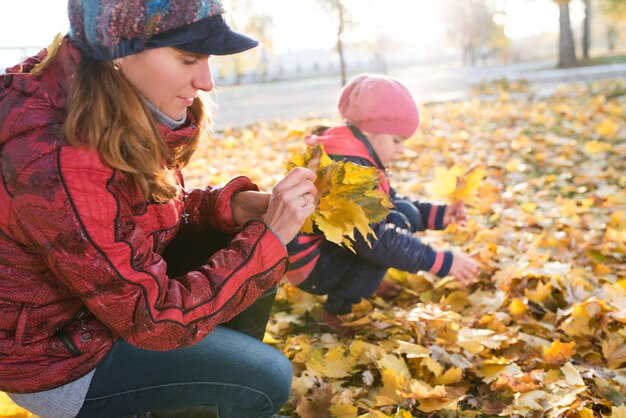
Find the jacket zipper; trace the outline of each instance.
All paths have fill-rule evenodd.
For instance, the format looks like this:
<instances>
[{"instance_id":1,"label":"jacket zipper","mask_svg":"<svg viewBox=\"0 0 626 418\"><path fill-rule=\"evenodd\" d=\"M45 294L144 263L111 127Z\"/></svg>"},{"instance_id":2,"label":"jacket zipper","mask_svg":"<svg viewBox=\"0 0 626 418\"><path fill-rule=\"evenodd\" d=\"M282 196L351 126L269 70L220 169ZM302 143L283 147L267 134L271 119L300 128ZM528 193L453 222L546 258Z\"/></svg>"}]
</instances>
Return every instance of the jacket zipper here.
<instances>
[{"instance_id":1,"label":"jacket zipper","mask_svg":"<svg viewBox=\"0 0 626 418\"><path fill-rule=\"evenodd\" d=\"M75 357L80 355L81 353L75 345L71 338L68 334L62 333L57 335L59 336L58 337L61 341L65 347L70 353L71 355Z\"/></svg>"},{"instance_id":2,"label":"jacket zipper","mask_svg":"<svg viewBox=\"0 0 626 418\"><path fill-rule=\"evenodd\" d=\"M87 312L85 308L81 307L77 312L72 319L57 328L57 332L56 334L70 354L77 356L81 355L80 350L76 346L70 335L63 332L66 327L71 324L77 322L75 321L80 321L80 326L83 331L80 336L81 342L89 342L92 338L92 333L87 328L85 323L84 318Z\"/></svg>"}]
</instances>

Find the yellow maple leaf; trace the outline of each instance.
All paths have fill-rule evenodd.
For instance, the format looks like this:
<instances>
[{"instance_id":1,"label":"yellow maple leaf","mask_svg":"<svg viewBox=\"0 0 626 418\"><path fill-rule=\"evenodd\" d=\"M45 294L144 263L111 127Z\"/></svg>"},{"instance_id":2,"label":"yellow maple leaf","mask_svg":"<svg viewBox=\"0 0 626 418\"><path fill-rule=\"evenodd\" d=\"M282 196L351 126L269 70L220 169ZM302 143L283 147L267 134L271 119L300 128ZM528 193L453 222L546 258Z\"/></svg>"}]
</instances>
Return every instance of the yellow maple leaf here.
<instances>
[{"instance_id":1,"label":"yellow maple leaf","mask_svg":"<svg viewBox=\"0 0 626 418\"><path fill-rule=\"evenodd\" d=\"M432 181L425 184L424 187L427 193L431 196L439 198L447 198L453 195L457 185L457 178L463 173L459 166L453 166L452 168L448 169L440 167L435 167L435 177Z\"/></svg>"},{"instance_id":2,"label":"yellow maple leaf","mask_svg":"<svg viewBox=\"0 0 626 418\"><path fill-rule=\"evenodd\" d=\"M548 282L548 283L539 282L536 288L532 290L528 288L524 289L524 293L527 299L538 304L542 304L543 303L550 298L551 293L552 295L553 288L552 284Z\"/></svg>"},{"instance_id":3,"label":"yellow maple leaf","mask_svg":"<svg viewBox=\"0 0 626 418\"><path fill-rule=\"evenodd\" d=\"M417 380L413 380L408 384L408 388L403 393L404 396L411 399L437 399L446 397L447 392L444 386L440 385L433 387L425 382Z\"/></svg>"},{"instance_id":4,"label":"yellow maple leaf","mask_svg":"<svg viewBox=\"0 0 626 418\"><path fill-rule=\"evenodd\" d=\"M396 353L405 354L407 358L423 358L429 356L429 352L427 348L423 346L399 340L397 340L398 347L395 351Z\"/></svg>"},{"instance_id":5,"label":"yellow maple leaf","mask_svg":"<svg viewBox=\"0 0 626 418\"><path fill-rule=\"evenodd\" d=\"M298 315L302 315L306 312L312 311L317 302L317 296L310 293L305 292L296 287L296 286L285 284L281 289L282 298L286 300L291 307L292 313Z\"/></svg>"},{"instance_id":6,"label":"yellow maple leaf","mask_svg":"<svg viewBox=\"0 0 626 418\"><path fill-rule=\"evenodd\" d=\"M361 415L357 418L396 418L376 410L369 409L369 412L363 415Z\"/></svg>"},{"instance_id":7,"label":"yellow maple leaf","mask_svg":"<svg viewBox=\"0 0 626 418\"><path fill-rule=\"evenodd\" d=\"M564 343L559 340L556 340L551 343L550 347L543 347L543 355L544 361L549 364L554 364L556 365L564 363L576 353L575 347L576 343L573 341L569 343Z\"/></svg>"},{"instance_id":8,"label":"yellow maple leaf","mask_svg":"<svg viewBox=\"0 0 626 418\"><path fill-rule=\"evenodd\" d=\"M438 385L453 385L462 381L463 377L463 369L456 367L449 368L444 374L435 379L434 383Z\"/></svg>"},{"instance_id":9,"label":"yellow maple leaf","mask_svg":"<svg viewBox=\"0 0 626 418\"><path fill-rule=\"evenodd\" d=\"M358 409L356 406L345 403L339 403L341 404L334 405L329 408L329 412L331 413L334 418L356 418L358 414Z\"/></svg>"},{"instance_id":10,"label":"yellow maple leaf","mask_svg":"<svg viewBox=\"0 0 626 418\"><path fill-rule=\"evenodd\" d=\"M514 298L511 302L509 307L509 311L512 316L517 319L521 318L528 310L528 306L523 299L518 298Z\"/></svg>"},{"instance_id":11,"label":"yellow maple leaf","mask_svg":"<svg viewBox=\"0 0 626 418\"><path fill-rule=\"evenodd\" d=\"M339 378L349 376L352 372L352 370L356 364L357 358L350 355L346 355L344 347L338 345L331 349L323 356L320 350L314 349L311 353L311 359L307 363L307 367L310 369L318 372L324 376L334 378Z\"/></svg>"},{"instance_id":12,"label":"yellow maple leaf","mask_svg":"<svg viewBox=\"0 0 626 418\"><path fill-rule=\"evenodd\" d=\"M592 335L593 333L590 326L591 317L583 304L577 304L572 307L570 316L562 323L562 328L565 333L571 336L575 336Z\"/></svg>"},{"instance_id":13,"label":"yellow maple leaf","mask_svg":"<svg viewBox=\"0 0 626 418\"><path fill-rule=\"evenodd\" d=\"M458 410L458 400L455 396L451 398L427 399L420 399L418 407L419 410L427 413L431 413L438 410L450 410L454 411Z\"/></svg>"},{"instance_id":14,"label":"yellow maple leaf","mask_svg":"<svg viewBox=\"0 0 626 418\"><path fill-rule=\"evenodd\" d=\"M521 209L525 212L530 214L535 213L538 207L538 206L536 203L532 202L523 202L521 205Z\"/></svg>"},{"instance_id":15,"label":"yellow maple leaf","mask_svg":"<svg viewBox=\"0 0 626 418\"><path fill-rule=\"evenodd\" d=\"M586 154L593 155L610 150L612 149L612 145L608 143L604 142L596 141L587 141L584 146L584 150Z\"/></svg>"},{"instance_id":16,"label":"yellow maple leaf","mask_svg":"<svg viewBox=\"0 0 626 418\"><path fill-rule=\"evenodd\" d=\"M453 201L469 201L480 186L482 181L486 175L485 167L481 165L477 165L472 167L457 179L457 186L453 197Z\"/></svg>"},{"instance_id":17,"label":"yellow maple leaf","mask_svg":"<svg viewBox=\"0 0 626 418\"><path fill-rule=\"evenodd\" d=\"M315 185L318 191L316 198L317 209L309 218L302 228L303 232L311 233L315 224L329 241L342 245L353 251L352 245L355 229L364 237L375 236L369 224L379 222L385 218L392 205L386 193L378 189L380 178L378 170L373 167L367 167L344 161L338 162L332 160L324 151L322 145L318 144L314 147L309 147L303 152L296 152L289 159L287 163L288 170L298 166L311 168L317 175Z\"/></svg>"},{"instance_id":18,"label":"yellow maple leaf","mask_svg":"<svg viewBox=\"0 0 626 418\"><path fill-rule=\"evenodd\" d=\"M594 412L592 409L585 407L586 408L582 408L577 411L578 415L578 418L594 418L595 416Z\"/></svg>"},{"instance_id":19,"label":"yellow maple leaf","mask_svg":"<svg viewBox=\"0 0 626 418\"><path fill-rule=\"evenodd\" d=\"M601 342L602 350L603 357L607 360L607 364L609 368L616 368L620 366L626 362L626 346L624 346L623 339L619 336L614 335L610 335Z\"/></svg>"},{"instance_id":20,"label":"yellow maple leaf","mask_svg":"<svg viewBox=\"0 0 626 418\"><path fill-rule=\"evenodd\" d=\"M413 416L410 412L403 409L398 410L393 416L393 418L413 418Z\"/></svg>"},{"instance_id":21,"label":"yellow maple leaf","mask_svg":"<svg viewBox=\"0 0 626 418\"><path fill-rule=\"evenodd\" d=\"M446 198L453 202L460 201L467 201L471 200L478 189L486 173L485 167L477 165L467 170L455 165L449 169L439 167L435 168L435 178L424 185L425 190L433 197L440 198Z\"/></svg>"},{"instance_id":22,"label":"yellow maple leaf","mask_svg":"<svg viewBox=\"0 0 626 418\"><path fill-rule=\"evenodd\" d=\"M410 376L410 372L408 367L406 363L402 357L389 354L384 354L381 358L376 360L376 364L379 369L383 372L386 370L392 371L396 375L400 376L404 379L408 379Z\"/></svg>"},{"instance_id":23,"label":"yellow maple leaf","mask_svg":"<svg viewBox=\"0 0 626 418\"><path fill-rule=\"evenodd\" d=\"M604 118L601 122L596 129L596 132L600 135L607 137L613 137L619 131L619 126L616 122L608 118Z\"/></svg>"},{"instance_id":24,"label":"yellow maple leaf","mask_svg":"<svg viewBox=\"0 0 626 418\"><path fill-rule=\"evenodd\" d=\"M568 384L572 386L585 386L584 381L580 373L572 364L568 362L561 369L561 371L565 377Z\"/></svg>"}]
</instances>

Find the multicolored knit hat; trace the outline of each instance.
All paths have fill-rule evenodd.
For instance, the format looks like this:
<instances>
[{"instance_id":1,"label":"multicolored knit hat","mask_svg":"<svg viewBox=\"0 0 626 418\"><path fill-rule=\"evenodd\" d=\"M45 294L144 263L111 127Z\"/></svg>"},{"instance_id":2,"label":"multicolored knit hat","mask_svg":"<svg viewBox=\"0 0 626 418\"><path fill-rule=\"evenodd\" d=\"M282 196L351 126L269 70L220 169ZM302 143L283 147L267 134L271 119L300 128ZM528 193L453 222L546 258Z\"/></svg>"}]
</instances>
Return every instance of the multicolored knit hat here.
<instances>
[{"instance_id":1,"label":"multicolored knit hat","mask_svg":"<svg viewBox=\"0 0 626 418\"><path fill-rule=\"evenodd\" d=\"M244 35L234 32L223 19L224 9L221 0L68 0L68 13L70 24L70 36L78 45L84 54L97 60L111 60L153 48L172 46L194 53L206 55L226 55L241 52L257 46L258 42Z\"/></svg>"}]
</instances>

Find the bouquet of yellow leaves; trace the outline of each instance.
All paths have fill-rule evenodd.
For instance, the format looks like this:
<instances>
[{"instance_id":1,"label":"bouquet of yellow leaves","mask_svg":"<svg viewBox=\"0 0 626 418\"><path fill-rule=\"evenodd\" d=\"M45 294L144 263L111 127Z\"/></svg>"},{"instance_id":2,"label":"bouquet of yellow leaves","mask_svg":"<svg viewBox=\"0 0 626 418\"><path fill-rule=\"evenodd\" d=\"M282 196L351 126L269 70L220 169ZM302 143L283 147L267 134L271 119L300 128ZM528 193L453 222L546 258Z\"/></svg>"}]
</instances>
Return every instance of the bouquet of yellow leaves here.
<instances>
[{"instance_id":1,"label":"bouquet of yellow leaves","mask_svg":"<svg viewBox=\"0 0 626 418\"><path fill-rule=\"evenodd\" d=\"M316 173L317 177L315 183L318 193L316 197L316 204L317 208L304 224L301 231L307 233L312 233L314 223L320 229L328 240L348 248L354 252L353 244L355 227L365 238L375 234L368 224L382 221L387 215L392 205L387 194L378 188L380 176L378 170L373 167L367 167L344 161L338 162L331 159L323 150L323 145L319 144L314 147L309 147L303 152L294 153L287 163L287 170L297 167L307 167Z\"/></svg>"}]
</instances>

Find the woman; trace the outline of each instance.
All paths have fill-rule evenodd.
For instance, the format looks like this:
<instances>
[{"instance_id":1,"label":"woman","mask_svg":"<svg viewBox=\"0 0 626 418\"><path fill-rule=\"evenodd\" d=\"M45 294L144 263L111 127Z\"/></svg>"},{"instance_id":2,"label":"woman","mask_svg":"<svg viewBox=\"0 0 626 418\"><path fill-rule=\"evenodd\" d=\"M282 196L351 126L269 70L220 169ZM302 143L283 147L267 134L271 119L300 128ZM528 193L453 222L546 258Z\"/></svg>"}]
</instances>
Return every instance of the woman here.
<instances>
[{"instance_id":1,"label":"woman","mask_svg":"<svg viewBox=\"0 0 626 418\"><path fill-rule=\"evenodd\" d=\"M69 0L70 34L0 77L0 132L2 188L0 203L0 387L19 404L42 416L113 417L149 413L155 416L210 416L215 408L221 417L268 417L280 409L289 395L292 370L289 361L279 352L233 327L262 337L275 287L288 265L285 243L291 240L314 209L314 173L303 168L292 171L267 195L242 176L221 187L185 190L180 171L190 159L207 124L206 111L198 93L213 90L208 56L238 53L256 46L256 41L231 31L222 18L223 8L218 0L122 1Z\"/></svg>"}]
</instances>

